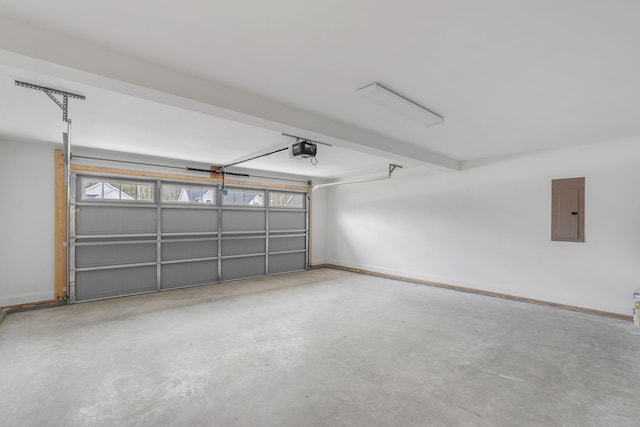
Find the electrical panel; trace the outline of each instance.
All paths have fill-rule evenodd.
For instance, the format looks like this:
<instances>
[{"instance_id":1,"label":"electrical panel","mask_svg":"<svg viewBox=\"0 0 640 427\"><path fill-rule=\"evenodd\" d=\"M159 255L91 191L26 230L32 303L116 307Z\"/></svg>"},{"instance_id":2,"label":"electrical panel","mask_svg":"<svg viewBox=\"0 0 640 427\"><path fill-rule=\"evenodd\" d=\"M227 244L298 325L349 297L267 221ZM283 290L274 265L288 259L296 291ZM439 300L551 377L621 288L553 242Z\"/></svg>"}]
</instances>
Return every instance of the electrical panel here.
<instances>
[{"instance_id":1,"label":"electrical panel","mask_svg":"<svg viewBox=\"0 0 640 427\"><path fill-rule=\"evenodd\" d=\"M552 241L584 242L584 224L585 214L584 209L585 205L584 201L585 197L585 177L580 178L558 179L552 180Z\"/></svg>"}]
</instances>

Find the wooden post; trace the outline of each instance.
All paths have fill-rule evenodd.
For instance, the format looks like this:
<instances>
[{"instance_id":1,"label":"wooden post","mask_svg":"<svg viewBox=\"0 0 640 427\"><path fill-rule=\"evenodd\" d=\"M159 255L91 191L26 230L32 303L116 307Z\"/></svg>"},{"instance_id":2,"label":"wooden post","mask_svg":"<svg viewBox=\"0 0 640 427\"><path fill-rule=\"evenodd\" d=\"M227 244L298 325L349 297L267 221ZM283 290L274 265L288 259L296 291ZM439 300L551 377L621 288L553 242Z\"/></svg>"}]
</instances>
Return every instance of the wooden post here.
<instances>
[{"instance_id":1,"label":"wooden post","mask_svg":"<svg viewBox=\"0 0 640 427\"><path fill-rule=\"evenodd\" d=\"M54 150L54 157L55 164L54 181L55 188L54 199L54 240L55 244L54 251L54 294L56 299L60 300L66 298L67 266L67 251L64 245L67 239L66 232L67 215L66 208L66 189L64 171L64 154L63 150Z\"/></svg>"}]
</instances>

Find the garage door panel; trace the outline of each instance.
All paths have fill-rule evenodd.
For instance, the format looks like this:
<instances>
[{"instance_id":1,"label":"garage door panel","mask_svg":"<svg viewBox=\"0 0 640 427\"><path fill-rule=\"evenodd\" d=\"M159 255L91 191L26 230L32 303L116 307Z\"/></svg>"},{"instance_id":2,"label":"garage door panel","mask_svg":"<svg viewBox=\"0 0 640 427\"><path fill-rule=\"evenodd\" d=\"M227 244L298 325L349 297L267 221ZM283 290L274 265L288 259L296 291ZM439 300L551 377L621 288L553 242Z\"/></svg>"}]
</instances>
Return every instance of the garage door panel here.
<instances>
[{"instance_id":1,"label":"garage door panel","mask_svg":"<svg viewBox=\"0 0 640 427\"><path fill-rule=\"evenodd\" d=\"M299 252L295 253L283 254L269 255L269 274L283 273L283 272L303 270L306 268L306 256L305 252Z\"/></svg>"},{"instance_id":2,"label":"garage door panel","mask_svg":"<svg viewBox=\"0 0 640 427\"><path fill-rule=\"evenodd\" d=\"M234 231L264 231L266 228L266 214L264 210L223 210L222 215L222 226L223 232Z\"/></svg>"},{"instance_id":3,"label":"garage door panel","mask_svg":"<svg viewBox=\"0 0 640 427\"><path fill-rule=\"evenodd\" d=\"M265 256L256 256L254 257L247 257L227 259L222 259L222 280L231 280L264 275L266 274L265 267Z\"/></svg>"},{"instance_id":4,"label":"garage door panel","mask_svg":"<svg viewBox=\"0 0 640 427\"><path fill-rule=\"evenodd\" d=\"M306 246L306 236L296 236L294 237L270 237L269 242L269 252L275 252L297 250L304 250Z\"/></svg>"},{"instance_id":5,"label":"garage door panel","mask_svg":"<svg viewBox=\"0 0 640 427\"><path fill-rule=\"evenodd\" d=\"M306 227L306 212L295 211L291 212L275 211L269 213L269 231L284 230L304 230Z\"/></svg>"},{"instance_id":6,"label":"garage door panel","mask_svg":"<svg viewBox=\"0 0 640 427\"><path fill-rule=\"evenodd\" d=\"M213 209L184 209L175 208L171 209L162 209L162 233L179 233L202 232L217 232L217 211Z\"/></svg>"},{"instance_id":7,"label":"garage door panel","mask_svg":"<svg viewBox=\"0 0 640 427\"><path fill-rule=\"evenodd\" d=\"M123 207L101 206L83 206L76 209L76 235L125 234L156 233L156 211L155 207Z\"/></svg>"},{"instance_id":8,"label":"garage door panel","mask_svg":"<svg viewBox=\"0 0 640 427\"><path fill-rule=\"evenodd\" d=\"M165 261L186 259L201 258L216 257L218 250L218 240L172 242L169 240L162 242L162 260Z\"/></svg>"},{"instance_id":9,"label":"garage door panel","mask_svg":"<svg viewBox=\"0 0 640 427\"><path fill-rule=\"evenodd\" d=\"M102 245L82 246L76 246L76 267L81 268L90 267L149 262L155 262L157 258L157 246L155 242L153 243L115 244Z\"/></svg>"},{"instance_id":10,"label":"garage door panel","mask_svg":"<svg viewBox=\"0 0 640 427\"><path fill-rule=\"evenodd\" d=\"M91 271L76 272L76 297L78 301L118 296L156 290L156 266L145 266L143 267L137 267Z\"/></svg>"},{"instance_id":11,"label":"garage door panel","mask_svg":"<svg viewBox=\"0 0 640 427\"><path fill-rule=\"evenodd\" d=\"M261 238L256 238L224 239L222 242L222 256L236 255L249 254L266 253L266 237Z\"/></svg>"},{"instance_id":12,"label":"garage door panel","mask_svg":"<svg viewBox=\"0 0 640 427\"><path fill-rule=\"evenodd\" d=\"M217 261L201 261L197 262L189 262L163 265L161 272L162 281L161 288L166 289L197 285L217 282Z\"/></svg>"}]
</instances>

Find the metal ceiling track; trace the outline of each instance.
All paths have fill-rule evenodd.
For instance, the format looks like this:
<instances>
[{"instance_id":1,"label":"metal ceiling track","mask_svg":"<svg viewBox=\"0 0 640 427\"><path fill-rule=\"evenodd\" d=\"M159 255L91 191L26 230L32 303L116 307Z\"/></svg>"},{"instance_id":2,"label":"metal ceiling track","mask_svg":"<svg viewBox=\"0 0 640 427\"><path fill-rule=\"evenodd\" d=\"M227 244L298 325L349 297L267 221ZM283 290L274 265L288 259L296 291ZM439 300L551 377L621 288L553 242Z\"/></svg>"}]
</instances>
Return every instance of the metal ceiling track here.
<instances>
[{"instance_id":1,"label":"metal ceiling track","mask_svg":"<svg viewBox=\"0 0 640 427\"><path fill-rule=\"evenodd\" d=\"M226 168L260 158L272 155L281 152L289 150L289 146L266 153L262 154L239 160L232 163L220 166L220 173L224 172L225 168ZM283 136L294 138L296 139L296 142L301 141L307 141L315 144L319 144L327 146L332 146L332 144L326 143L305 138L289 134L282 133Z\"/></svg>"},{"instance_id":2,"label":"metal ceiling track","mask_svg":"<svg viewBox=\"0 0 640 427\"><path fill-rule=\"evenodd\" d=\"M392 175L396 168L400 168L404 167L399 165L393 164L389 164L388 175L377 177L366 178L354 180L333 182L321 184L316 185L311 188L311 192L312 192L320 188L324 188L325 187L342 185L360 183L374 181L390 179Z\"/></svg>"},{"instance_id":3,"label":"metal ceiling track","mask_svg":"<svg viewBox=\"0 0 640 427\"><path fill-rule=\"evenodd\" d=\"M225 168L227 168L233 166L253 160L264 157L284 151L288 150L289 146L282 148L266 153L237 161L236 161L232 163L221 166L220 168L223 172Z\"/></svg>"},{"instance_id":4,"label":"metal ceiling track","mask_svg":"<svg viewBox=\"0 0 640 427\"><path fill-rule=\"evenodd\" d=\"M67 281L66 286L66 297L67 303L69 303L70 289L71 285L70 266L70 200L71 180L70 176L71 144L71 120L68 116L68 112L69 98L81 100L86 100L85 96L69 92L17 80L14 81L17 86L44 92L62 111L63 115L63 121L67 126L67 131L63 133L64 163L64 170L66 190L66 240L63 244L66 249L66 259L67 263L66 270ZM61 101L57 96L63 97Z\"/></svg>"}]
</instances>

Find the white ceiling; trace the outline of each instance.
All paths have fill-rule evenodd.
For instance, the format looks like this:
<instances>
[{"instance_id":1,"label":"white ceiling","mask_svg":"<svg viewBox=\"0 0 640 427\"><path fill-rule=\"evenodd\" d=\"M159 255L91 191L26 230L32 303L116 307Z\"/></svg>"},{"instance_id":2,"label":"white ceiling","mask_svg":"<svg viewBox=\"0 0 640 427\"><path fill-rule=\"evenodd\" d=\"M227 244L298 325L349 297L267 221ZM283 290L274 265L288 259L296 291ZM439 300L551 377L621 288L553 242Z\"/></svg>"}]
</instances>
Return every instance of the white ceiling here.
<instances>
[{"instance_id":1,"label":"white ceiling","mask_svg":"<svg viewBox=\"0 0 640 427\"><path fill-rule=\"evenodd\" d=\"M0 65L0 135L0 139L49 142L62 142L61 132L67 129L62 120L62 111L42 92L15 86L15 79L68 91L86 96L86 101L70 99L69 115L72 120L72 140L74 145L91 148L133 153L222 165L288 146L295 140L270 130L113 92L13 67ZM389 160L337 147L319 146L317 166L312 166L309 160L291 159L286 152L245 163L240 166L308 177L338 177L386 169Z\"/></svg>"},{"instance_id":2,"label":"white ceiling","mask_svg":"<svg viewBox=\"0 0 640 427\"><path fill-rule=\"evenodd\" d=\"M184 0L180 2L130 1L89 2L82 0L34 1L0 0L0 13L11 20L117 52L178 73L218 83L272 101L272 105L293 107L318 117L317 128L308 127L309 120L293 115L286 124L358 144L367 152L378 135L387 142L390 155L409 146L428 154L436 153L454 160L469 160L588 143L640 134L640 24L640 2L617 0L604 2L571 0L541 1L492 0L408 0L397 2L378 0L303 2L297 0L241 1ZM78 143L128 151L145 152L188 159L206 152L211 163L224 163L228 158L265 150L285 142L275 125L266 130L238 125L207 115L89 87L80 87L96 103L75 109L74 120L91 128L84 135L78 129ZM446 117L444 124L428 128L394 115L354 94L356 89L377 81ZM347 151L330 159L336 170L318 172L318 176L347 175L350 164L373 170L389 160L379 149L374 157ZM27 40L4 40L0 48L28 56ZM285 171L292 160L276 158L260 162L260 167ZM187 84L173 83L173 94L194 98ZM82 61L70 53L56 61L73 68ZM7 89L3 82L0 105L5 114ZM271 108L270 117L285 117L278 108ZM105 76L112 78L123 70L105 70ZM161 85L149 77L148 87L156 89ZM114 138L122 133L133 136L129 141ZM345 152L355 156L338 165ZM296 166L295 173L306 174Z\"/></svg>"}]
</instances>

